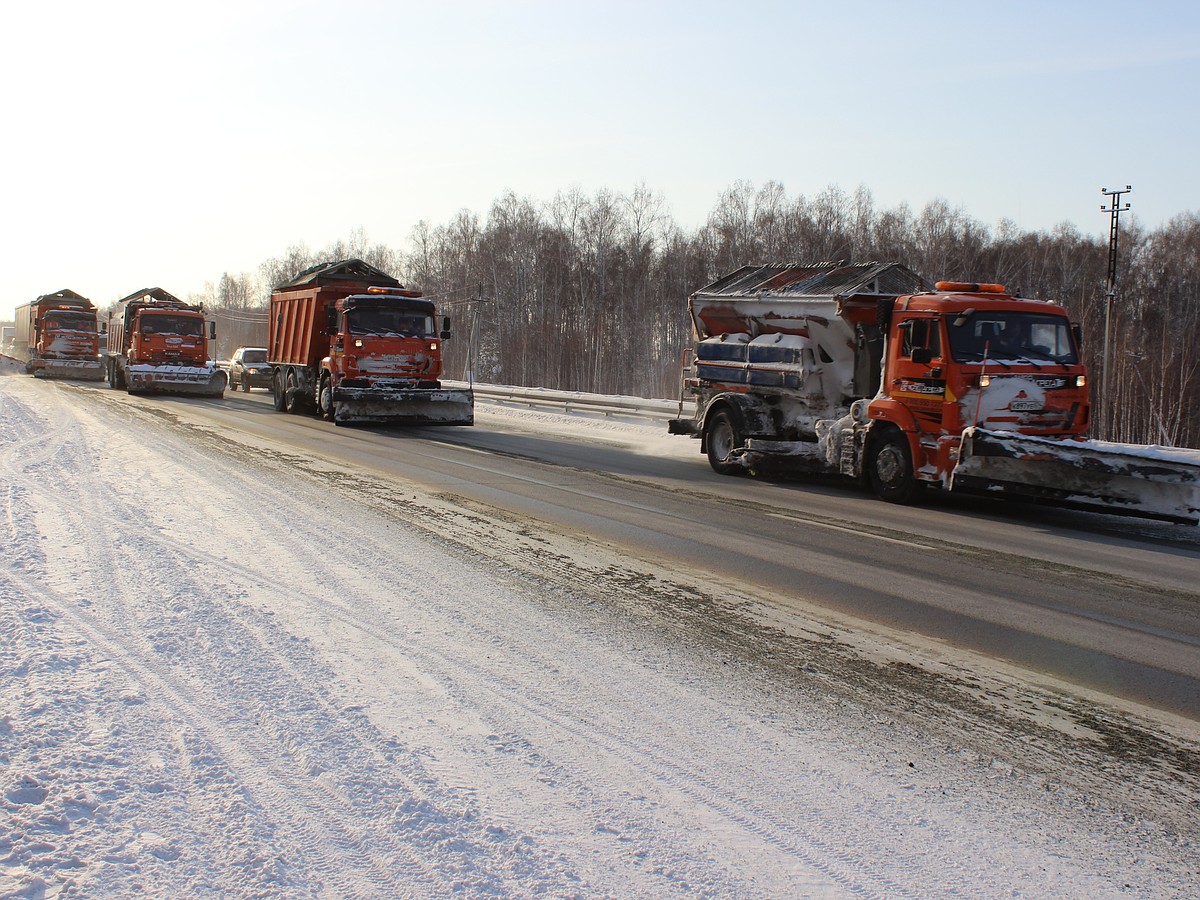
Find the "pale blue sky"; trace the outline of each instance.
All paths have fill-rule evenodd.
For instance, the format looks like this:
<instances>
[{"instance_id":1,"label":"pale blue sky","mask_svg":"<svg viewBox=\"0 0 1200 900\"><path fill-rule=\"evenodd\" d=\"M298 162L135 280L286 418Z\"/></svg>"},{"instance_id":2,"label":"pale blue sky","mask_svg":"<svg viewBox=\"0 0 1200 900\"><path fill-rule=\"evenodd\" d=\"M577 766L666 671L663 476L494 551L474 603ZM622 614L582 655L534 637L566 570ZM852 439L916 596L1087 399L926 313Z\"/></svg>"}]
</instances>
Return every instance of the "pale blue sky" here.
<instances>
[{"instance_id":1,"label":"pale blue sky","mask_svg":"<svg viewBox=\"0 0 1200 900\"><path fill-rule=\"evenodd\" d=\"M313 250L364 227L371 240L402 247L418 219L440 225L464 207L482 215L505 190L545 201L562 189L631 191L639 182L664 196L676 221L688 230L701 225L722 191L738 180L781 182L791 196L867 186L881 208L942 198L989 226L1006 218L1031 231L1071 222L1088 234L1108 232L1099 188L1133 184L1133 215L1148 228L1200 207L1197 94L1200 84L1200 7L1186 2L922 2L463 2L207 2L185 10L172 2L70 2L7 12L0 65L5 133L0 238L8 263L0 316L39 294L69 286L103 305L139 287L159 285L181 296L304 242Z\"/></svg>"}]
</instances>

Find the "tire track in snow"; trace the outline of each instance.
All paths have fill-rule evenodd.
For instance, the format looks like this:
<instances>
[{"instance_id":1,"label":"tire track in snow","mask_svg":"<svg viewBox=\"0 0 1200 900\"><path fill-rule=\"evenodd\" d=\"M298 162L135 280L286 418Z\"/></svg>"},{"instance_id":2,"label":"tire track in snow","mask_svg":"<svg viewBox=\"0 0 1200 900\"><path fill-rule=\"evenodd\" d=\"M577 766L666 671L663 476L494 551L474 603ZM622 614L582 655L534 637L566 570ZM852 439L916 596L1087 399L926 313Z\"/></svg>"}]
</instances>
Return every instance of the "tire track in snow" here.
<instances>
[{"instance_id":1,"label":"tire track in snow","mask_svg":"<svg viewBox=\"0 0 1200 900\"><path fill-rule=\"evenodd\" d=\"M125 601L167 585L188 603L200 604L207 589L205 570L215 565L244 581L252 570L215 558L168 536L130 505L95 499L95 485L82 478L75 492L77 504L64 504L61 511L78 533L93 532L85 548L94 571L115 573L116 585L106 623L95 614L105 601L80 614L66 598L27 579L22 586L27 593L40 592L43 599L117 659L162 708L171 710L213 745L266 815L274 817L273 829L296 834L293 858L305 861L338 896L354 896L362 887L337 878L350 858L374 869L368 896L391 893L397 884L469 884L488 893L500 890L507 874L478 869L472 860L496 856L499 839L480 823L463 824L463 799L454 792L427 790L434 782L411 754L380 738L361 715L351 715L314 687L329 679L326 670L299 663L294 648L278 649L279 637L229 601L221 611L211 604L197 623L207 632L203 640L188 644L191 653L202 643L216 648L200 657L213 664L205 673L178 648L143 648L137 638L150 625L144 608ZM215 721L207 711L219 707L218 684L240 690L220 673L221 663L232 651L242 668L265 651L266 657L246 680L268 685L267 698L301 698L297 719L317 717L309 732L289 732L266 742L255 732L231 732L228 721ZM270 755L278 741L309 753L321 747L322 733L336 729L342 745L347 731L354 733L351 752L371 758L369 762L319 755L305 771L280 767ZM570 882L556 862L543 860L547 873L537 874L535 865L501 860L523 877ZM304 708L314 695L322 708L315 713ZM155 614L164 620L172 610L159 608ZM460 845L451 854L436 845ZM52 500L51 492L42 490L42 499Z\"/></svg>"},{"instance_id":2,"label":"tire track in snow","mask_svg":"<svg viewBox=\"0 0 1200 900\"><path fill-rule=\"evenodd\" d=\"M153 525L135 525L142 512L110 495L115 507L97 501L97 481L86 466L70 471L61 470L56 490L34 488L44 499L62 504L58 511L72 523L71 532L85 536L85 555L95 573L110 573L117 587L82 611L72 601L51 588L12 572L11 576L26 597L37 597L110 655L164 712L163 719L182 718L187 727L202 737L199 749L190 751L183 740L180 748L195 761L212 746L273 831L293 834L292 861L311 867L323 884L334 885L339 896L356 896L362 887L341 877L347 858L361 857L372 870L370 895L391 890L398 872L410 880L427 879L431 872L415 858L405 859L390 848L363 854L379 838L356 826L356 817L346 815L345 800L309 772L279 764L274 746L259 729L241 727L237 720L218 720L208 712L226 702L205 679L219 673L223 658L210 653L208 671L196 678L197 660L175 653L173 663L140 642L146 612L125 602L127 597L142 596L165 584L197 600L205 595L191 558L176 546L168 547ZM309 673L308 679L294 678L292 688L271 674L282 657L256 666L257 677L271 687L272 697L307 696L321 680L320 673ZM211 604L201 623L209 632L208 644L217 636L229 647L240 647L239 666L254 658L255 649L238 635L232 622L220 620ZM59 424L36 456L47 459L67 449L66 425ZM88 447L70 447L79 459L88 456ZM93 580L88 592L105 593L101 582ZM191 657L199 642L187 644ZM326 715L333 719L339 712L328 708ZM290 743L304 745L303 737Z\"/></svg>"}]
</instances>

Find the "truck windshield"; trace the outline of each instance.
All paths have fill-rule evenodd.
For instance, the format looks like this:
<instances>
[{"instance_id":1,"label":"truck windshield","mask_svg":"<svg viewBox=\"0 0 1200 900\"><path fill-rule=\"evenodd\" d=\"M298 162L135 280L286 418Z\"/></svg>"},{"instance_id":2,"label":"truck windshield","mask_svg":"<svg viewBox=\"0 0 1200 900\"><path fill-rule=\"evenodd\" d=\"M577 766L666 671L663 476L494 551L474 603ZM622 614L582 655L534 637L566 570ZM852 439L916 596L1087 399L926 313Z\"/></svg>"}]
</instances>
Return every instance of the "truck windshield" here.
<instances>
[{"instance_id":1,"label":"truck windshield","mask_svg":"<svg viewBox=\"0 0 1200 900\"><path fill-rule=\"evenodd\" d=\"M94 319L86 315L67 313L52 313L43 317L43 327L58 330L96 331Z\"/></svg>"},{"instance_id":2,"label":"truck windshield","mask_svg":"<svg viewBox=\"0 0 1200 900\"><path fill-rule=\"evenodd\" d=\"M197 317L191 317L167 315L155 315L142 318L140 329L143 334L170 334L188 336L203 336L203 320Z\"/></svg>"},{"instance_id":3,"label":"truck windshield","mask_svg":"<svg viewBox=\"0 0 1200 900\"><path fill-rule=\"evenodd\" d=\"M1065 317L1024 312L976 311L956 318L952 316L947 320L951 353L954 359L960 362L982 361L985 357L990 360L1009 362L1076 364L1077 356L1068 321Z\"/></svg>"},{"instance_id":4,"label":"truck windshield","mask_svg":"<svg viewBox=\"0 0 1200 900\"><path fill-rule=\"evenodd\" d=\"M349 333L364 335L414 337L427 337L433 335L433 323L431 317L410 310L364 307L352 309L347 315Z\"/></svg>"}]
</instances>

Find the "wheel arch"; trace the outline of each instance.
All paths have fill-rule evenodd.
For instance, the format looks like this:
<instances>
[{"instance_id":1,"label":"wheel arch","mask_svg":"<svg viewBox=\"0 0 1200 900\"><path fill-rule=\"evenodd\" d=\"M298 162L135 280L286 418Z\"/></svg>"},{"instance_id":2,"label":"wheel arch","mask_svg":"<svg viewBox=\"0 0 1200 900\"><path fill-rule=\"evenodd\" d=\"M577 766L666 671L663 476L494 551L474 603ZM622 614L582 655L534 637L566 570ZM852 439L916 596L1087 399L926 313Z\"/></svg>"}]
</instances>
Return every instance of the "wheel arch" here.
<instances>
[{"instance_id":1,"label":"wheel arch","mask_svg":"<svg viewBox=\"0 0 1200 900\"><path fill-rule=\"evenodd\" d=\"M700 423L701 453L707 452L709 422L716 413L727 411L741 434L758 436L773 434L775 430L768 405L761 399L752 395L733 393L716 394L706 405Z\"/></svg>"}]
</instances>

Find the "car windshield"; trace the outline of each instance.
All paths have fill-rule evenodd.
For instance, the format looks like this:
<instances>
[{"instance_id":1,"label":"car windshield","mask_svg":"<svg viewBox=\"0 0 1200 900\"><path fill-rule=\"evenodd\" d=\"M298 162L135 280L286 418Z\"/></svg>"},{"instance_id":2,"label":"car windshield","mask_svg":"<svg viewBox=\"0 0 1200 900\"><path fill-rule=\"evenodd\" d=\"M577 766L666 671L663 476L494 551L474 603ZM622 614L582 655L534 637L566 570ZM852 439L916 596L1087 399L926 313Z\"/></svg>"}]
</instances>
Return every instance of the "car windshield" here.
<instances>
[{"instance_id":1,"label":"car windshield","mask_svg":"<svg viewBox=\"0 0 1200 900\"><path fill-rule=\"evenodd\" d=\"M1076 364L1077 356L1068 321L1062 316L1020 312L977 311L948 320L949 341L953 359L962 362L989 360L1012 362Z\"/></svg>"},{"instance_id":2,"label":"car windshield","mask_svg":"<svg viewBox=\"0 0 1200 900\"><path fill-rule=\"evenodd\" d=\"M362 307L351 310L348 314L348 328L351 333L365 335L416 337L427 337L433 334L432 318L415 311L372 307Z\"/></svg>"},{"instance_id":3,"label":"car windshield","mask_svg":"<svg viewBox=\"0 0 1200 900\"><path fill-rule=\"evenodd\" d=\"M201 336L204 332L201 318L169 315L155 315L142 318L141 330L145 334L171 334L189 336Z\"/></svg>"},{"instance_id":4,"label":"car windshield","mask_svg":"<svg viewBox=\"0 0 1200 900\"><path fill-rule=\"evenodd\" d=\"M258 363L264 363L268 360L266 350L245 350L242 357L242 362L247 364Z\"/></svg>"}]
</instances>

